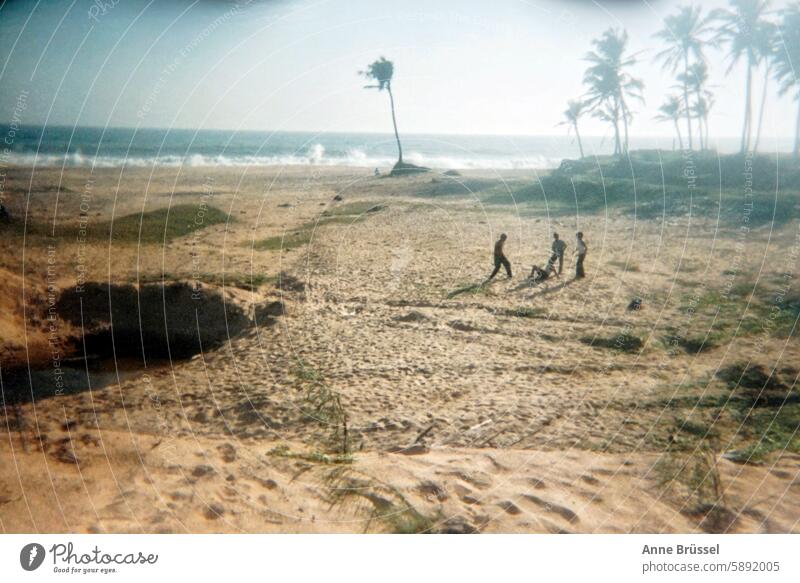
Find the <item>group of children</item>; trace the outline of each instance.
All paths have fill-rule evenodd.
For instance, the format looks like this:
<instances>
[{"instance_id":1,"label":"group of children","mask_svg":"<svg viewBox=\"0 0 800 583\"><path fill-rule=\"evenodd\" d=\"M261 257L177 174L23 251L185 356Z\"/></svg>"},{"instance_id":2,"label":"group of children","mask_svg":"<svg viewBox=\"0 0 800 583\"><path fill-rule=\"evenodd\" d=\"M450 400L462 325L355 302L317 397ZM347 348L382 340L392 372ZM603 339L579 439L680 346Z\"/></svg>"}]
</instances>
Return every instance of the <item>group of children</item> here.
<instances>
[{"instance_id":1,"label":"group of children","mask_svg":"<svg viewBox=\"0 0 800 583\"><path fill-rule=\"evenodd\" d=\"M551 275L560 276L564 262L564 256L567 246L565 242L561 240L558 233L553 233L552 253L544 269L537 265L533 266L529 277L536 283L548 279ZM505 268L508 278L512 278L511 264L504 252L505 243L507 239L507 235L503 233L495 244L494 249L494 269L487 281L492 280L497 274L501 267ZM576 232L576 280L585 277L584 262L588 249L581 232ZM556 269L556 262L559 263Z\"/></svg>"}]
</instances>

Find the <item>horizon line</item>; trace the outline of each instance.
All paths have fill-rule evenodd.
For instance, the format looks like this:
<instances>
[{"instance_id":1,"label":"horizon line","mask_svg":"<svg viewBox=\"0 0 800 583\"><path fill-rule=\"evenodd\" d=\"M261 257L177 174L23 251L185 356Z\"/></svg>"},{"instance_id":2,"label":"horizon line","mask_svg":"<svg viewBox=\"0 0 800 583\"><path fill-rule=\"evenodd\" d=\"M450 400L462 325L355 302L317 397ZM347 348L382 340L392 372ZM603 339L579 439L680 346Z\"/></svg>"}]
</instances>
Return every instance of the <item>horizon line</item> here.
<instances>
[{"instance_id":1,"label":"horizon line","mask_svg":"<svg viewBox=\"0 0 800 583\"><path fill-rule=\"evenodd\" d=\"M27 128L53 128L111 130L180 131L192 131L197 132L208 131L244 133L266 133L275 134L284 133L328 135L339 134L386 135L394 138L394 134L390 131L352 130L313 130L291 129L263 129L217 128L172 127L154 126L131 126L127 125L103 126L90 124L82 125L71 125L59 123L45 124L22 124L17 131ZM433 132L412 132L403 134L407 136L448 136L471 137L501 137L505 138L514 137L524 138L537 137L570 137L570 134L550 133L501 133ZM675 136L667 134L634 134L629 137L635 139L639 138L675 140ZM594 134L582 134L582 139L590 138L597 139L612 139L612 137ZM740 141L741 136L723 136L717 135L709 139L724 140L735 139ZM762 139L777 139L794 140L793 136L763 136ZM3 120L0 124L8 127L13 120Z\"/></svg>"}]
</instances>

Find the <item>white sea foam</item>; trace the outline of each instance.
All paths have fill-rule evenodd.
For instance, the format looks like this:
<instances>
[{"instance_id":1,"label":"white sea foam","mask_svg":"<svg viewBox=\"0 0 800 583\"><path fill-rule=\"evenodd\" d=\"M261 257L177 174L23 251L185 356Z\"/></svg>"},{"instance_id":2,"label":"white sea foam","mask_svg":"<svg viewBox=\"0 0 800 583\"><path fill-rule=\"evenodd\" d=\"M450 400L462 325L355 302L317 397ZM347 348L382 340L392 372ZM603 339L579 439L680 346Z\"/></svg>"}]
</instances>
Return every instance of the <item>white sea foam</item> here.
<instances>
[{"instance_id":1,"label":"white sea foam","mask_svg":"<svg viewBox=\"0 0 800 583\"><path fill-rule=\"evenodd\" d=\"M25 152L9 152L6 164L17 166L56 167L91 167L100 168L123 167L175 167L184 166L193 167L284 166L342 166L346 167L383 168L391 167L397 159L390 156L372 156L357 148L347 150L346 155L327 155L322 144L316 144L303 154L263 155L207 155L195 153L183 156L175 155L161 155L149 157L125 157L102 155L95 156L76 152L65 155ZM500 157L445 156L429 155L413 151L405 154L405 160L411 163L438 169L535 169L556 167L560 162L560 158L551 158L539 155Z\"/></svg>"}]
</instances>

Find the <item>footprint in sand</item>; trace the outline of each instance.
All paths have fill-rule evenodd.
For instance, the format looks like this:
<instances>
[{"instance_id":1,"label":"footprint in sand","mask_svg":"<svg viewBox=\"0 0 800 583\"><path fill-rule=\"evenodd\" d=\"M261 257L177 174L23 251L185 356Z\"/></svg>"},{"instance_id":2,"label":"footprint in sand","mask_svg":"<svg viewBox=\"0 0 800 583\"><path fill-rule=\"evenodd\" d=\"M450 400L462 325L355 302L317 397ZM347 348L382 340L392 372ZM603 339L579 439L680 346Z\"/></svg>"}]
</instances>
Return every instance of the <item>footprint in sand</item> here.
<instances>
[{"instance_id":1,"label":"footprint in sand","mask_svg":"<svg viewBox=\"0 0 800 583\"><path fill-rule=\"evenodd\" d=\"M518 515L522 513L522 511L517 505L510 501L500 501L497 505L501 508L507 513L511 515Z\"/></svg>"},{"instance_id":2,"label":"footprint in sand","mask_svg":"<svg viewBox=\"0 0 800 583\"><path fill-rule=\"evenodd\" d=\"M528 494L522 494L524 499L533 503L547 512L556 514L571 523L575 523L579 522L579 518L577 514L570 509L547 501L534 495Z\"/></svg>"}]
</instances>

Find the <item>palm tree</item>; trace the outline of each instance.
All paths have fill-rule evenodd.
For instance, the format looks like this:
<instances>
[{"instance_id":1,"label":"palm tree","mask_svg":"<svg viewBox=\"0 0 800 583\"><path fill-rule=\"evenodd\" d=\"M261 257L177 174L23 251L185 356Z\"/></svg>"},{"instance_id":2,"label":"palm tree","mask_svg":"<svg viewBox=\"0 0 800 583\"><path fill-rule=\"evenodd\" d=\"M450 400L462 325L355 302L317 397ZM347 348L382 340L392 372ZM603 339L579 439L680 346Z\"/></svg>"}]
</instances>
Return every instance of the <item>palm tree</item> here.
<instances>
[{"instance_id":1,"label":"palm tree","mask_svg":"<svg viewBox=\"0 0 800 583\"><path fill-rule=\"evenodd\" d=\"M777 35L778 42L773 57L774 78L779 84L779 94L784 95L792 90L794 94L800 108L800 78L795 73L800 61L800 3L795 3L785 9L782 13L781 21L778 26ZM800 109L797 115L794 146L794 156L800 159Z\"/></svg>"},{"instance_id":2,"label":"palm tree","mask_svg":"<svg viewBox=\"0 0 800 583\"><path fill-rule=\"evenodd\" d=\"M713 18L712 14L703 16L700 6L686 6L679 8L678 12L664 18L664 28L656 33L656 37L666 42L668 47L656 55L656 59L662 61L664 68L676 72L679 68L683 68L683 108L686 118L689 149L693 149L693 137L689 98L690 88L688 83L690 72L690 61L694 59L700 62L705 62L705 57L702 49L707 42L706 38L711 32L710 22Z\"/></svg>"},{"instance_id":3,"label":"palm tree","mask_svg":"<svg viewBox=\"0 0 800 583\"><path fill-rule=\"evenodd\" d=\"M728 72L744 57L746 68L745 91L745 109L741 143L741 152L749 151L752 131L752 71L759 63L761 56L759 49L759 40L762 35L761 30L766 24L765 18L769 5L769 0L729 0L730 9L722 9L715 11L715 16L720 22L717 39L728 46L728 50L731 61Z\"/></svg>"},{"instance_id":4,"label":"palm tree","mask_svg":"<svg viewBox=\"0 0 800 583\"><path fill-rule=\"evenodd\" d=\"M592 109L592 116L602 121L612 125L614 132L615 144L614 155L617 155L621 154L620 144L619 117L619 111L614 109L610 104L605 104Z\"/></svg>"},{"instance_id":5,"label":"palm tree","mask_svg":"<svg viewBox=\"0 0 800 583\"><path fill-rule=\"evenodd\" d=\"M584 157L584 152L578 126L578 122L585 112L585 104L579 100L569 100L567 109L563 113L565 120L557 125L567 125L569 129L574 129L579 147L581 159Z\"/></svg>"},{"instance_id":6,"label":"palm tree","mask_svg":"<svg viewBox=\"0 0 800 583\"><path fill-rule=\"evenodd\" d=\"M612 122L615 133L615 154L623 154L628 152L628 127L633 115L628 104L628 99L634 99L643 102L642 92L644 85L642 81L630 75L626 70L637 62L636 57L626 55L628 36L626 31L608 29L600 38L592 41L594 48L584 57L590 64L584 75L584 84L588 86L585 103L596 117ZM620 136L620 121L624 131L624 141Z\"/></svg>"},{"instance_id":7,"label":"palm tree","mask_svg":"<svg viewBox=\"0 0 800 583\"><path fill-rule=\"evenodd\" d=\"M698 120L702 127L701 140L701 149L707 149L709 142L708 120L710 112L714 104L714 99L713 94L709 91L705 91L695 99L697 100L692 104L692 113Z\"/></svg>"},{"instance_id":8,"label":"palm tree","mask_svg":"<svg viewBox=\"0 0 800 583\"><path fill-rule=\"evenodd\" d=\"M398 165L403 166L403 154L397 126L394 101L391 85L394 71L394 67L393 62L381 57L369 65L366 71L358 72L369 79L376 81L377 85L368 85L364 88L376 88L380 91L386 89L388 93L390 100L392 119L398 150Z\"/></svg>"},{"instance_id":9,"label":"palm tree","mask_svg":"<svg viewBox=\"0 0 800 583\"><path fill-rule=\"evenodd\" d=\"M688 88L689 92L694 95L694 102L690 104L690 117L693 115L697 120L699 143L701 151L707 147L707 113L703 114L707 107L711 94L707 87L709 76L708 66L705 61L696 61L690 65L687 73L679 75L678 79L683 88Z\"/></svg>"},{"instance_id":10,"label":"palm tree","mask_svg":"<svg viewBox=\"0 0 800 583\"><path fill-rule=\"evenodd\" d=\"M658 121L665 121L672 122L676 131L680 148L682 151L684 147L680 130L679 121L683 114L683 104L680 97L675 95L667 97L666 101L659 107L659 115L655 116Z\"/></svg>"},{"instance_id":11,"label":"palm tree","mask_svg":"<svg viewBox=\"0 0 800 583\"><path fill-rule=\"evenodd\" d=\"M757 32L756 45L760 60L763 64L764 72L761 101L759 111L758 122L753 150L756 153L760 140L770 77L771 77L773 61L773 54L776 48L776 38L777 28L775 24L766 20Z\"/></svg>"}]
</instances>

